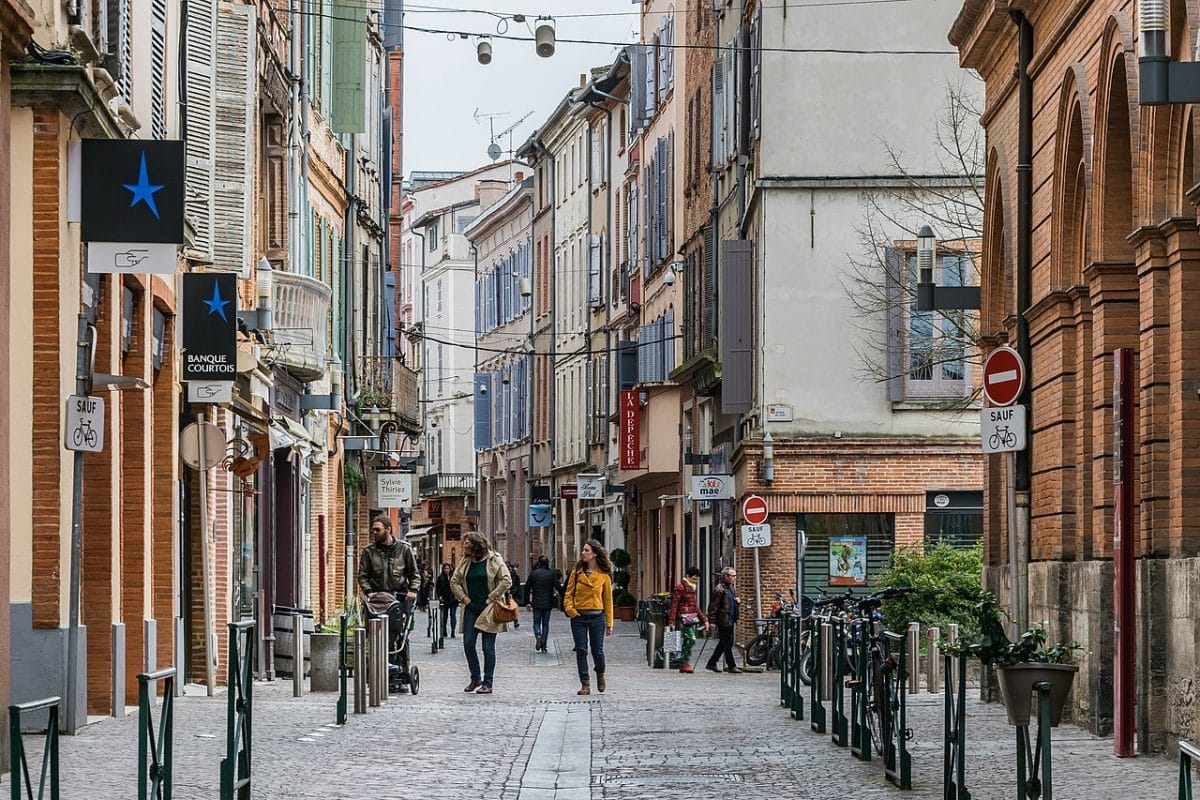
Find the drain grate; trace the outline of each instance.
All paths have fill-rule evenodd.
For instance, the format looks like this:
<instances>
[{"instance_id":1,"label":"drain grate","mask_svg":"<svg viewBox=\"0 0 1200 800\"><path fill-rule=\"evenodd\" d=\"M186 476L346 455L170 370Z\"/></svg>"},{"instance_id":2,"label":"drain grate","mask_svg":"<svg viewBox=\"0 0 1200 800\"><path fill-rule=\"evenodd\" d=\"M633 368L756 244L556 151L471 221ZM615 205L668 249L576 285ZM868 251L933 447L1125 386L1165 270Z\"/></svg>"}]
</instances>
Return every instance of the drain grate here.
<instances>
[{"instance_id":1,"label":"drain grate","mask_svg":"<svg viewBox=\"0 0 1200 800\"><path fill-rule=\"evenodd\" d=\"M621 774L603 773L592 776L592 786L617 786L665 785L670 784L715 784L744 783L744 776L738 773L711 773L647 774L643 773L633 774L627 773Z\"/></svg>"}]
</instances>

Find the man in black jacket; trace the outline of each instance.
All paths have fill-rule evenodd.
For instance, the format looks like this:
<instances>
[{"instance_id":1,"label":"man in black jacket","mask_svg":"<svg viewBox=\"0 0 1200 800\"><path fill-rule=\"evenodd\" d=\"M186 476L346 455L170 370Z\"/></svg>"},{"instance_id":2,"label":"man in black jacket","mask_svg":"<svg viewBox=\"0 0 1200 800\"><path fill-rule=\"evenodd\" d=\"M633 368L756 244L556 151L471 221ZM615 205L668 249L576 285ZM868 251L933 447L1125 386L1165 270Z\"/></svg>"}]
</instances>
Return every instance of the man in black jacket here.
<instances>
[{"instance_id":1,"label":"man in black jacket","mask_svg":"<svg viewBox=\"0 0 1200 800\"><path fill-rule=\"evenodd\" d=\"M551 609L557 607L556 593L557 584L546 556L540 556L535 568L528 577L524 585L525 591L525 606L533 611L533 628L536 640L535 649L546 653Z\"/></svg>"},{"instance_id":2,"label":"man in black jacket","mask_svg":"<svg viewBox=\"0 0 1200 800\"><path fill-rule=\"evenodd\" d=\"M708 616L710 621L717 626L719 638L718 646L706 664L706 669L715 672L720 672L717 664L723 654L725 662L724 672L739 673L743 671L736 666L733 655L733 641L734 631L738 618L739 602L734 585L736 578L736 570L730 566L722 570L720 583L713 589L708 606Z\"/></svg>"}]
</instances>

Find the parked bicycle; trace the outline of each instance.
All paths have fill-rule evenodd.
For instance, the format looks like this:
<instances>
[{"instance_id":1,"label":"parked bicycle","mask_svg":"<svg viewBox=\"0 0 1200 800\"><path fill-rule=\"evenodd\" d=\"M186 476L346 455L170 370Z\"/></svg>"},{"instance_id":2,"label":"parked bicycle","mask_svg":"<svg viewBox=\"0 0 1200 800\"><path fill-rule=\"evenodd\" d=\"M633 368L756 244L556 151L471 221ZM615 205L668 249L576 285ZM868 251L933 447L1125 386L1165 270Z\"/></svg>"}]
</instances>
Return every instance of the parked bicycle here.
<instances>
[{"instance_id":1,"label":"parked bicycle","mask_svg":"<svg viewBox=\"0 0 1200 800\"><path fill-rule=\"evenodd\" d=\"M785 600L781 594L777 593L770 618L755 620L756 634L743 646L745 663L751 666L765 666L769 669L781 669L781 646L782 642L781 625L783 616L794 614L796 610L795 591L789 590L791 600ZM802 647L807 647L807 635L802 639Z\"/></svg>"}]
</instances>

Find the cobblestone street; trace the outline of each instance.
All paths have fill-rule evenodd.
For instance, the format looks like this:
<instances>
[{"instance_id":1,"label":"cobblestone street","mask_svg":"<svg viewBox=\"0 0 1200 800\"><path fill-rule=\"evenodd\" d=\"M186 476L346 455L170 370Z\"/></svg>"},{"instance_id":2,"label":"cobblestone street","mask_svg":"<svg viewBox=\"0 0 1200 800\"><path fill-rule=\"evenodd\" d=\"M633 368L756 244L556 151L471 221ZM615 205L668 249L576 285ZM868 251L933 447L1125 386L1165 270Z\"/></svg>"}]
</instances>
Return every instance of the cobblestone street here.
<instances>
[{"instance_id":1,"label":"cobblestone street","mask_svg":"<svg viewBox=\"0 0 1200 800\"><path fill-rule=\"evenodd\" d=\"M489 697L463 694L468 677L459 639L449 640L443 653L431 655L420 616L413 649L423 677L419 696L402 695L339 728L334 725L335 695L321 693L292 698L290 681L254 685L253 797L284 800L419 798L506 798L512 800L633 800L714 796L748 798L941 798L941 698L918 694L910 699L914 791L902 792L884 781L881 762L861 763L778 706L778 673L733 675L698 672L690 677L645 667L644 646L633 624L620 623L610 642L609 688L605 694L579 698L566 618L555 616L550 654L534 654L529 624L500 637L495 693ZM1164 757L1119 760L1111 756L1111 744L1065 726L1054 731L1055 797L1061 800L1174 797L1175 765ZM100 721L62 743L63 797L69 800L127 800L136 796L136 715L125 719ZM225 699L187 696L177 703L174 797L178 800L212 800L218 796L219 765L223 752ZM1000 707L970 704L968 786L976 800L1014 797L1014 737ZM29 747L40 750L40 738L28 737Z\"/></svg>"}]
</instances>

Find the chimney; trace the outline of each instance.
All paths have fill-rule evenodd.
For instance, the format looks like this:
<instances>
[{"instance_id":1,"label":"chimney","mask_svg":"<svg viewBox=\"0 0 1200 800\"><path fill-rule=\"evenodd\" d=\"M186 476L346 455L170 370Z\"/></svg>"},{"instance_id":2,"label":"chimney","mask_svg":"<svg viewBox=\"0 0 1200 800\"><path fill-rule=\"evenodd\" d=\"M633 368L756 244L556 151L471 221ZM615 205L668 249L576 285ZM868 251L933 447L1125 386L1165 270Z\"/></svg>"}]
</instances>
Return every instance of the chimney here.
<instances>
[{"instance_id":1,"label":"chimney","mask_svg":"<svg viewBox=\"0 0 1200 800\"><path fill-rule=\"evenodd\" d=\"M479 208L480 212L484 211L503 197L509 187L505 180L490 179L479 180L476 186L476 195L479 202Z\"/></svg>"},{"instance_id":2,"label":"chimney","mask_svg":"<svg viewBox=\"0 0 1200 800\"><path fill-rule=\"evenodd\" d=\"M521 171L516 171L514 174L514 180L517 182L521 182L524 178L524 173Z\"/></svg>"},{"instance_id":3,"label":"chimney","mask_svg":"<svg viewBox=\"0 0 1200 800\"><path fill-rule=\"evenodd\" d=\"M579 88L583 88L586 86L587 82L586 78L586 74L581 73L579 80Z\"/></svg>"}]
</instances>

